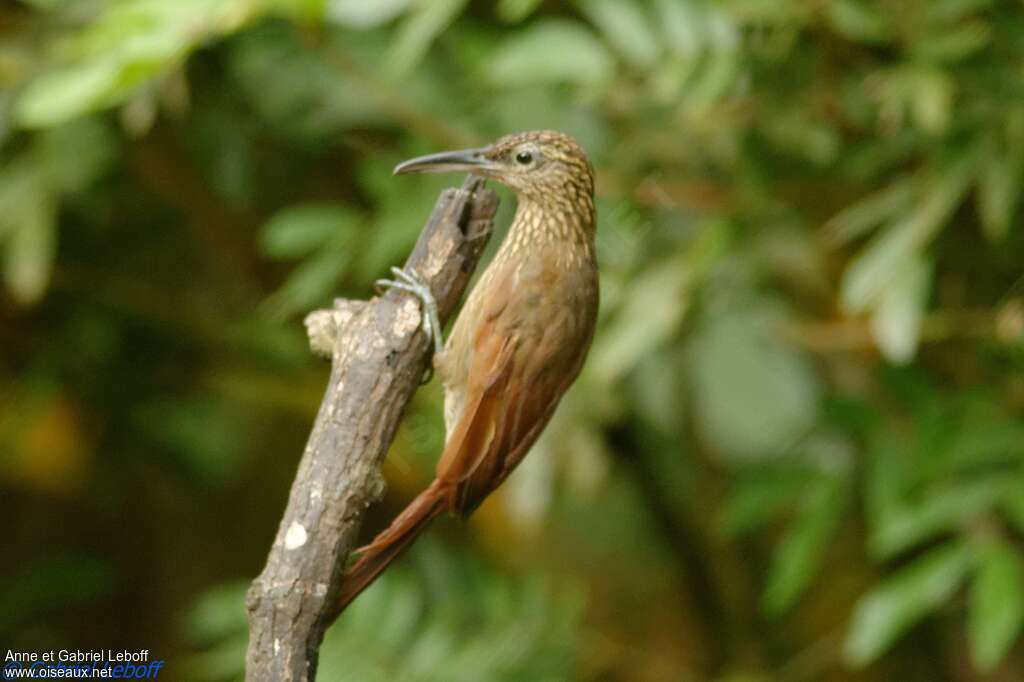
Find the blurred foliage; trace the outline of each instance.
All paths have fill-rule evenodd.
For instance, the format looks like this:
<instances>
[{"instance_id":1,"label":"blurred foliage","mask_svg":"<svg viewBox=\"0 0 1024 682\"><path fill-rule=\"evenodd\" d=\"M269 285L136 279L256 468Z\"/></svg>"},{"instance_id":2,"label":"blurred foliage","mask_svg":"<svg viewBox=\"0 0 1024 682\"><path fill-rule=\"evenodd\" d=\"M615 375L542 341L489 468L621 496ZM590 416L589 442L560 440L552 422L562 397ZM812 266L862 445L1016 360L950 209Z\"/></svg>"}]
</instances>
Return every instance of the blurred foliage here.
<instances>
[{"instance_id":1,"label":"blurred foliage","mask_svg":"<svg viewBox=\"0 0 1024 682\"><path fill-rule=\"evenodd\" d=\"M341 681L436 680L555 680L572 678L576 655L581 601L576 589L557 589L536 580L510 582L462 554L439 548L436 543L428 539L418 553L424 567L425 584L416 584L408 570L400 569L383 577L383 587L369 592L325 638L319 675L326 679ZM241 675L245 663L246 615L242 606L246 584L222 586L204 595L186 616L185 630L197 645L207 649L190 660L190 675L203 678Z\"/></svg>"},{"instance_id":2,"label":"blurred foliage","mask_svg":"<svg viewBox=\"0 0 1024 682\"><path fill-rule=\"evenodd\" d=\"M575 2L431 0L26 0L0 5L0 480L7 505L0 635L16 649L144 647L167 659L170 679L238 679L245 649L243 586L262 566L326 373L305 349L300 317L335 296L368 297L373 281L407 254L447 177L390 177L394 163L415 154L483 143L505 132L542 127L570 131L588 148L598 173L603 298L600 329L583 375L522 470L463 527L443 522L329 633L322 652L323 680L1016 680L1024 678L1024 285L1020 197L1024 160L1024 7L1008 0L720 0L579 0ZM443 439L437 382L419 391L387 464L392 493L367 523L372 533L427 481ZM505 192L499 221L508 222L514 201Z\"/></svg>"}]
</instances>

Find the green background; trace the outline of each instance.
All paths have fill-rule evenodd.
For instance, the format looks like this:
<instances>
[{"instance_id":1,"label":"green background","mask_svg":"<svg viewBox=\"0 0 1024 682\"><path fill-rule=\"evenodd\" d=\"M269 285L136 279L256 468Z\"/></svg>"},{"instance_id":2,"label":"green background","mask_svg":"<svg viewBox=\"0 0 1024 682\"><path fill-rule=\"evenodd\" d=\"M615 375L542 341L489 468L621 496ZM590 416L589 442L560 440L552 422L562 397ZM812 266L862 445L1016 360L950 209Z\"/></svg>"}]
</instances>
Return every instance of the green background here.
<instances>
[{"instance_id":1,"label":"green background","mask_svg":"<svg viewBox=\"0 0 1024 682\"><path fill-rule=\"evenodd\" d=\"M1008 0L583 0L567 3L532 0L35 0L0 4L0 616L0 644L18 649L146 648L167 661L162 680L238 680L245 651L244 589L262 566L328 371L307 350L301 317L337 296L368 298L373 280L404 259L441 189L459 177L390 177L394 163L414 155L485 143L506 132L543 127L569 131L588 149L597 171L602 299L600 327L584 373L523 468L466 524L442 521L327 634L321 680L955 681L1024 679L1024 372L1024 233L1018 208L1024 164L1024 5ZM366 533L379 529L429 480L443 437L437 381L419 390L388 459L389 495L368 515ZM511 219L514 198L502 189L501 228Z\"/></svg>"}]
</instances>

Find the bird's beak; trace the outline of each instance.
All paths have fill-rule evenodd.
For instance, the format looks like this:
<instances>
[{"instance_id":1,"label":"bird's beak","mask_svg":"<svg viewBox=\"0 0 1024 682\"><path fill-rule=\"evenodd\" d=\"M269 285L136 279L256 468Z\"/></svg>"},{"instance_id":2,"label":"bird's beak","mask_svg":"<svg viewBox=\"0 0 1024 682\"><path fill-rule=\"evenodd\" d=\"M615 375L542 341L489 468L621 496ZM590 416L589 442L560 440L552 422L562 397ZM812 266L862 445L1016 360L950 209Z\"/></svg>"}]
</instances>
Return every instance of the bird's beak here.
<instances>
[{"instance_id":1,"label":"bird's beak","mask_svg":"<svg viewBox=\"0 0 1024 682\"><path fill-rule=\"evenodd\" d=\"M398 164L393 171L395 175L408 173L427 172L435 173L444 172L475 172L479 173L490 169L494 163L486 157L487 148L475 148L462 150L437 153L411 159Z\"/></svg>"}]
</instances>

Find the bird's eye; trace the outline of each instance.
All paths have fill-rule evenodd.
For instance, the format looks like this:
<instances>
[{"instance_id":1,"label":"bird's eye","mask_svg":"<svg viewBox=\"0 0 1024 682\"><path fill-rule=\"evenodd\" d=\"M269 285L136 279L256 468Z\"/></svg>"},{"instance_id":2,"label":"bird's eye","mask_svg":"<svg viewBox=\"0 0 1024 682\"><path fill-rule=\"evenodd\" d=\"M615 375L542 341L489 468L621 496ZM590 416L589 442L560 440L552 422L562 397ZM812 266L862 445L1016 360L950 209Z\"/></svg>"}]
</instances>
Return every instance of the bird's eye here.
<instances>
[{"instance_id":1,"label":"bird's eye","mask_svg":"<svg viewBox=\"0 0 1024 682\"><path fill-rule=\"evenodd\" d=\"M517 153L515 158L518 163L522 165L526 165L532 162L533 156L530 152L522 151Z\"/></svg>"}]
</instances>

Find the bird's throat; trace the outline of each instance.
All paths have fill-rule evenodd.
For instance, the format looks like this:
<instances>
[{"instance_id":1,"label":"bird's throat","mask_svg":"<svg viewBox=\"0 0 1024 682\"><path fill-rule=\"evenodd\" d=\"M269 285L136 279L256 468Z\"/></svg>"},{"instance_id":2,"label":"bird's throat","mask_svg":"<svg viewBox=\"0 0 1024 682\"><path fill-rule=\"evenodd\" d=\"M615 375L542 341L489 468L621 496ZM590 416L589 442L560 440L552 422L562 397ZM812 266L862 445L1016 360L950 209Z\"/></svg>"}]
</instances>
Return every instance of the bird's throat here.
<instances>
[{"instance_id":1,"label":"bird's throat","mask_svg":"<svg viewBox=\"0 0 1024 682\"><path fill-rule=\"evenodd\" d=\"M567 203L563 205L557 202L543 202L521 197L513 220L500 251L512 256L538 249L555 248L583 256L592 253L594 236L594 212L592 200L588 200L582 210Z\"/></svg>"}]
</instances>

